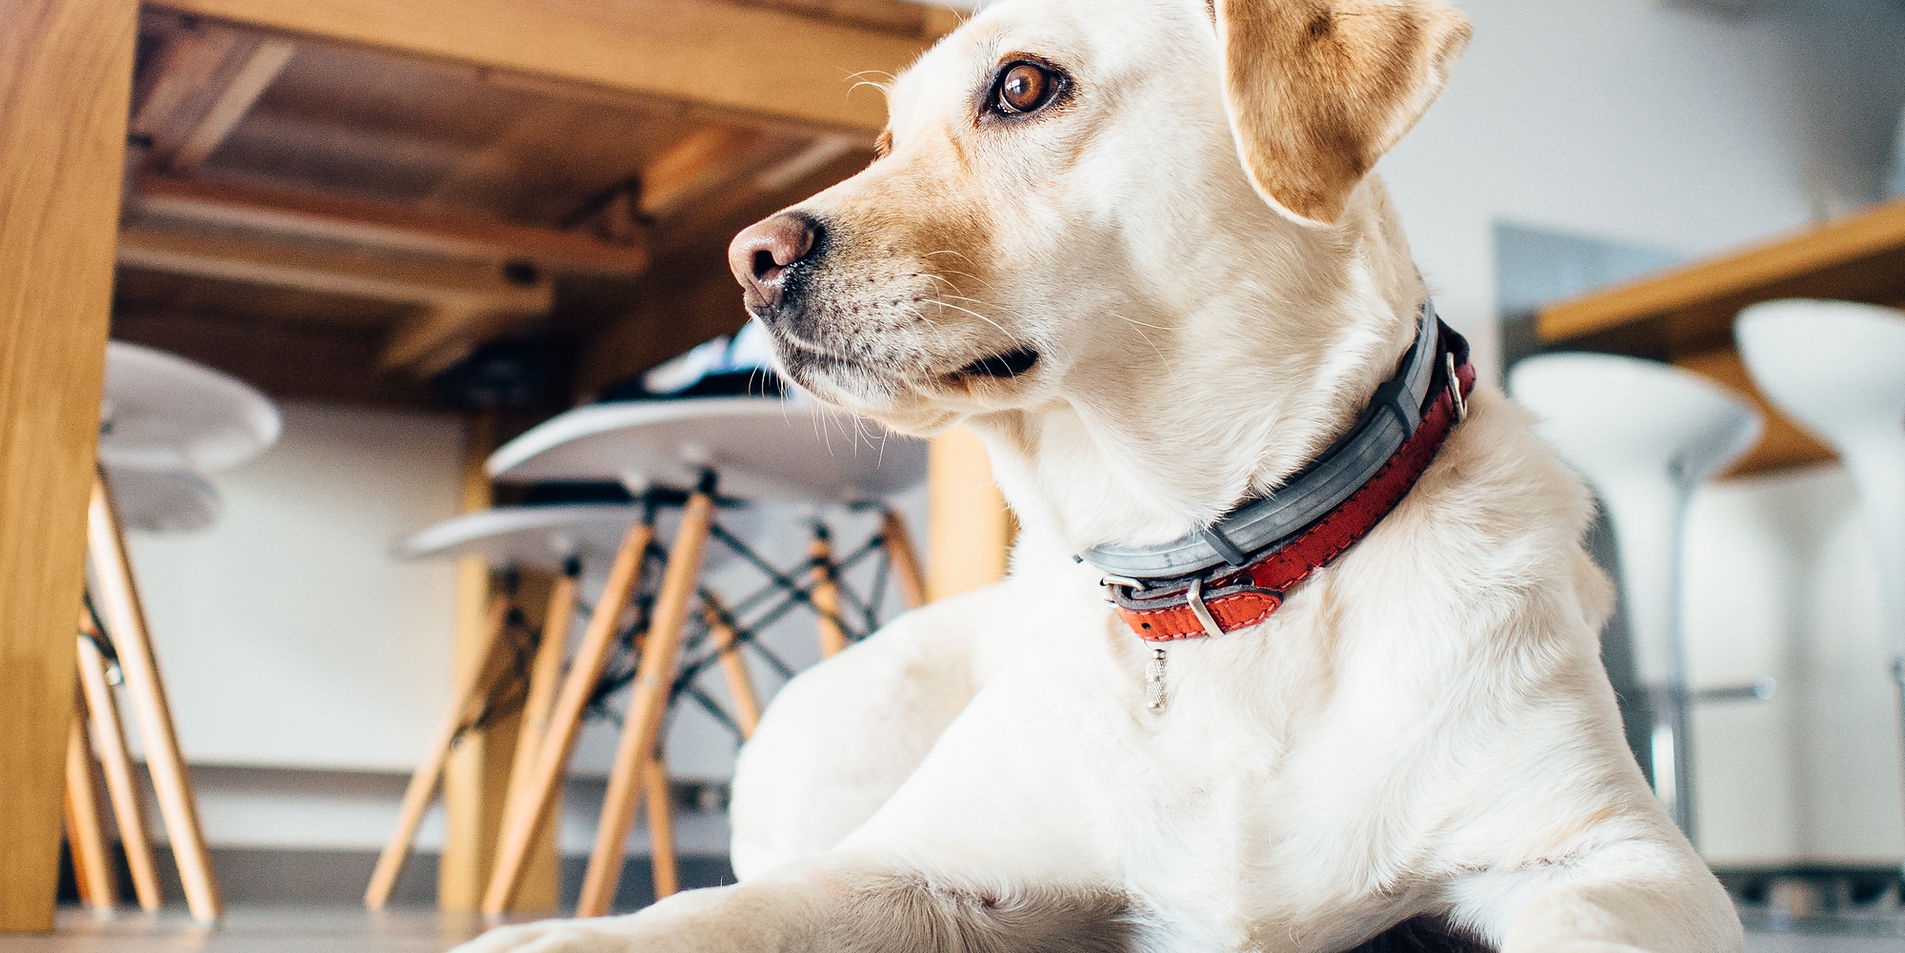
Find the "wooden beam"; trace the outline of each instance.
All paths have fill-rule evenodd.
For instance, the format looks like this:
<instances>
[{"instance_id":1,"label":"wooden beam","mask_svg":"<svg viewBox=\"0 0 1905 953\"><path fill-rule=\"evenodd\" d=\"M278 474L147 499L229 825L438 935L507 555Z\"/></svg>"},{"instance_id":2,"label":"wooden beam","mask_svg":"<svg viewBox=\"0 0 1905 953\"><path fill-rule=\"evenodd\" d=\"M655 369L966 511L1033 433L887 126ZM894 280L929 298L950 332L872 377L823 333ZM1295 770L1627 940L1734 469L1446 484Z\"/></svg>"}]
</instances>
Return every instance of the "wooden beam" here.
<instances>
[{"instance_id":1,"label":"wooden beam","mask_svg":"<svg viewBox=\"0 0 1905 953\"><path fill-rule=\"evenodd\" d=\"M195 224L251 229L295 237L349 243L414 254L479 259L496 263L528 263L546 271L628 276L641 274L649 260L645 247L607 243L586 235L423 209L306 192L287 191L147 174L139 178L134 207L142 213Z\"/></svg>"},{"instance_id":2,"label":"wooden beam","mask_svg":"<svg viewBox=\"0 0 1905 953\"><path fill-rule=\"evenodd\" d=\"M927 561L927 588L929 598L936 601L1004 579L1015 529L1009 509L994 481L985 444L974 434L963 427L934 438L929 445L929 553Z\"/></svg>"},{"instance_id":3,"label":"wooden beam","mask_svg":"<svg viewBox=\"0 0 1905 953\"><path fill-rule=\"evenodd\" d=\"M404 321L387 336L378 359L378 370L389 372L406 370L419 377L428 377L446 368L469 353L484 340L504 332L520 321L522 313L497 312L492 309L451 306L442 306L429 309Z\"/></svg>"},{"instance_id":4,"label":"wooden beam","mask_svg":"<svg viewBox=\"0 0 1905 953\"><path fill-rule=\"evenodd\" d=\"M1538 314L1537 327L1543 340L1659 357L1726 346L1730 342L1731 322L1739 310L1755 302L1784 297L1825 297L1891 304L1905 297L1905 198L1879 205L1828 224L1549 306Z\"/></svg>"},{"instance_id":5,"label":"wooden beam","mask_svg":"<svg viewBox=\"0 0 1905 953\"><path fill-rule=\"evenodd\" d=\"M187 22L170 34L157 54L152 79L130 122L131 131L150 140L151 146L144 159L147 166L185 172L199 167L213 154L290 62L296 47L284 39L262 37L214 25Z\"/></svg>"},{"instance_id":6,"label":"wooden beam","mask_svg":"<svg viewBox=\"0 0 1905 953\"><path fill-rule=\"evenodd\" d=\"M502 269L487 263L406 260L284 245L267 245L220 235L163 231L144 226L130 226L122 231L117 260L124 265L160 271L375 300L518 314L544 314L552 307L553 291L547 276L535 276L523 281L512 280Z\"/></svg>"},{"instance_id":7,"label":"wooden beam","mask_svg":"<svg viewBox=\"0 0 1905 953\"><path fill-rule=\"evenodd\" d=\"M213 99L207 111L191 128L177 152L170 157L169 168L175 172L189 172L199 167L218 149L289 63L297 48L284 39L268 38L259 42L244 59L231 81Z\"/></svg>"},{"instance_id":8,"label":"wooden beam","mask_svg":"<svg viewBox=\"0 0 1905 953\"><path fill-rule=\"evenodd\" d=\"M115 240L135 44L137 5L133 0L0 0L0 174L0 726L0 932L45 931L53 926L65 752L74 707L75 613L80 601L87 507L97 436Z\"/></svg>"},{"instance_id":9,"label":"wooden beam","mask_svg":"<svg viewBox=\"0 0 1905 953\"><path fill-rule=\"evenodd\" d=\"M185 0L156 0L155 6L229 22L595 86L683 103L795 120L816 127L872 132L884 126L886 104L875 90L850 91L857 74L899 73L929 45L927 39L805 17L786 11L707 0L619 0L613 3L549 3L544 0Z\"/></svg>"},{"instance_id":10,"label":"wooden beam","mask_svg":"<svg viewBox=\"0 0 1905 953\"><path fill-rule=\"evenodd\" d=\"M382 330L285 323L261 320L256 317L187 312L137 309L118 312L113 319L113 337L174 352L224 371L250 383L277 400L301 400L350 405L408 409L440 409L433 394L417 380L380 374L378 368L383 349ZM285 360L284 355L297 355L297 360Z\"/></svg>"}]
</instances>

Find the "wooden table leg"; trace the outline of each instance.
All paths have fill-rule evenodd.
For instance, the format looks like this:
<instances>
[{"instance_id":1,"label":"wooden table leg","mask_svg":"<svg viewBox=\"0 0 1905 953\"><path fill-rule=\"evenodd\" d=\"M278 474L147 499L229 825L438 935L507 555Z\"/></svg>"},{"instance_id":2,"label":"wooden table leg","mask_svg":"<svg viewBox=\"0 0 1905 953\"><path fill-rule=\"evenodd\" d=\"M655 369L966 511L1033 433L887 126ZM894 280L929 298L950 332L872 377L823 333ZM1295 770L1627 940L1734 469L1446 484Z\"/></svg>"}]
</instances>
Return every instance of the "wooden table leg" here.
<instances>
[{"instance_id":1,"label":"wooden table leg","mask_svg":"<svg viewBox=\"0 0 1905 953\"><path fill-rule=\"evenodd\" d=\"M811 583L810 596L815 611L821 658L829 658L844 650L849 643L840 621L840 595L838 589L837 568L833 561L830 533L824 525L816 522L809 552L814 564L810 579Z\"/></svg>"},{"instance_id":2,"label":"wooden table leg","mask_svg":"<svg viewBox=\"0 0 1905 953\"><path fill-rule=\"evenodd\" d=\"M734 718L744 740L751 738L760 721L762 709L735 632L719 605L711 603L705 607L704 616L715 646L720 653L719 661L734 709Z\"/></svg>"},{"instance_id":3,"label":"wooden table leg","mask_svg":"<svg viewBox=\"0 0 1905 953\"><path fill-rule=\"evenodd\" d=\"M123 532L103 476L95 479L88 524L88 555L93 567L95 604L100 608L113 637L133 714L140 727L146 757L189 907L196 920L215 921L222 914L222 905L206 848L191 782L173 727L171 715L124 544Z\"/></svg>"},{"instance_id":4,"label":"wooden table leg","mask_svg":"<svg viewBox=\"0 0 1905 953\"><path fill-rule=\"evenodd\" d=\"M926 585L915 547L903 519L896 511L889 509L884 514L881 536L890 560L893 574L907 609L919 608L926 603Z\"/></svg>"},{"instance_id":5,"label":"wooden table leg","mask_svg":"<svg viewBox=\"0 0 1905 953\"><path fill-rule=\"evenodd\" d=\"M653 881L657 900L670 896L679 891L679 867L674 845L672 821L673 798L664 760L658 751L649 761L645 771L646 802L651 836Z\"/></svg>"},{"instance_id":6,"label":"wooden table leg","mask_svg":"<svg viewBox=\"0 0 1905 953\"><path fill-rule=\"evenodd\" d=\"M643 647L622 734L578 908L579 916L602 916L610 909L626 854L626 842L644 785L643 772L656 750L678 658L683 628L694 596L714 513L712 487L705 484L688 498L651 618L651 624Z\"/></svg>"},{"instance_id":7,"label":"wooden table leg","mask_svg":"<svg viewBox=\"0 0 1905 953\"><path fill-rule=\"evenodd\" d=\"M464 726L481 709L496 679L506 672L512 660L506 630L511 601L506 594L493 595L487 619L490 640L482 656L454 689L448 712L442 720L421 764L413 775L402 800L397 825L380 856L364 898L366 907L383 910L408 858L418 828L436 792L446 764Z\"/></svg>"},{"instance_id":8,"label":"wooden table leg","mask_svg":"<svg viewBox=\"0 0 1905 953\"><path fill-rule=\"evenodd\" d=\"M0 248L0 568L0 806L0 933L51 930L54 920L64 780L64 756L73 708L73 612L81 593L86 496L96 449L138 11L136 0L0 0Z\"/></svg>"},{"instance_id":9,"label":"wooden table leg","mask_svg":"<svg viewBox=\"0 0 1905 953\"><path fill-rule=\"evenodd\" d=\"M114 693L107 679L107 663L93 639L98 635L89 612L82 614L82 628L88 633L78 640L80 681L85 697L111 804L139 906L150 913L161 909L163 898L144 815L143 801L139 794Z\"/></svg>"},{"instance_id":10,"label":"wooden table leg","mask_svg":"<svg viewBox=\"0 0 1905 953\"><path fill-rule=\"evenodd\" d=\"M66 762L66 826L73 865L82 900L89 908L107 910L117 905L117 897L112 866L105 844L93 771L93 760L85 733L84 722L76 709L72 720Z\"/></svg>"},{"instance_id":11,"label":"wooden table leg","mask_svg":"<svg viewBox=\"0 0 1905 953\"><path fill-rule=\"evenodd\" d=\"M606 584L558 694L547 730L520 796L506 815L499 838L494 871L483 901L483 912L497 916L507 911L514 900L540 827L548 821L548 806L554 798L581 726L583 714L615 643L622 613L641 578L642 567L654 534L653 520L647 520L629 529L620 546Z\"/></svg>"}]
</instances>

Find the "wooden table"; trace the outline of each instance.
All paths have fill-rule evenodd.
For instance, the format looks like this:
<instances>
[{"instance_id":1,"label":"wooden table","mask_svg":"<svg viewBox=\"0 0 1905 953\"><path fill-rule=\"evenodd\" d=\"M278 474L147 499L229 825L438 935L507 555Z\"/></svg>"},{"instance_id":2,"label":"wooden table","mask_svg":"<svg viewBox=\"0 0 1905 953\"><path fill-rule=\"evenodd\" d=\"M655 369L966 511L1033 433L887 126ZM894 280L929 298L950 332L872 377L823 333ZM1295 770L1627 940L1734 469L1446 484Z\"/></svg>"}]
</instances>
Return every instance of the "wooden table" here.
<instances>
[{"instance_id":1,"label":"wooden table","mask_svg":"<svg viewBox=\"0 0 1905 953\"><path fill-rule=\"evenodd\" d=\"M1752 472L1829 459L1832 452L1775 412L1758 394L1733 347L1731 322L1743 307L1766 300L1794 297L1843 299L1896 306L1905 304L1905 200L1894 200L1806 230L1547 307L1538 314L1537 327L1542 340L1564 348L1615 352L1671 361L1701 373L1754 398L1769 418L1766 436L1735 472Z\"/></svg>"},{"instance_id":2,"label":"wooden table","mask_svg":"<svg viewBox=\"0 0 1905 953\"><path fill-rule=\"evenodd\" d=\"M0 0L0 369L0 806L0 933L52 928L65 746L74 693L74 632L108 328L191 355L256 383L275 397L380 402L426 399L421 377L501 332L533 326L557 299L549 274L656 279L630 319L595 330L580 377L595 383L721 332L682 318L681 308L714 301L738 324L737 296L718 257L700 248L800 191L864 165L886 116L877 92L848 90L856 76L896 73L957 22L953 12L887 0L640 0L558 4L531 0ZM373 197L219 179L219 156L246 152L246 121L307 55L382 103L412 97L443 114L429 90L486 88L538 110L514 116L497 141L472 141L455 188ZM472 212L496 183L543 168L508 148L543 146L560 159L617 146L616 134L581 113L590 103L661 133L639 169L585 220ZM248 317L195 325L178 314L182 302L241 309L256 298L263 287L304 318L357 322L343 333L259 326ZM442 157L409 143L375 143L364 152L424 164ZM1006 522L995 497L973 499L962 484L969 525ZM310 88L294 83L265 121L280 131ZM278 141L286 165L308 174L311 155ZM474 833L446 848L471 851L468 867L488 862ZM685 279L673 254L712 266ZM121 298L141 307L114 314L115 263ZM372 186L416 185L394 172ZM470 137L501 125L481 116ZM160 49L134 51L155 35Z\"/></svg>"}]
</instances>

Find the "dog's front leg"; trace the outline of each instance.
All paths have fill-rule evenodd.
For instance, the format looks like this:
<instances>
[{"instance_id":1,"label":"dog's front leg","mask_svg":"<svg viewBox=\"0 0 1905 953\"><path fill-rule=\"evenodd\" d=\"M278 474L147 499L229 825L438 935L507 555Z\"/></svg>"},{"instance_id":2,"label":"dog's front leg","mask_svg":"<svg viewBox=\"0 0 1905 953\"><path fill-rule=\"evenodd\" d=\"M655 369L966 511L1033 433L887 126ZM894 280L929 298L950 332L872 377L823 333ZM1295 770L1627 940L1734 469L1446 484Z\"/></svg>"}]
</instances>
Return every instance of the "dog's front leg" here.
<instances>
[{"instance_id":1,"label":"dog's front leg","mask_svg":"<svg viewBox=\"0 0 1905 953\"><path fill-rule=\"evenodd\" d=\"M459 948L455 953L804 953L966 953L969 949L1009 953L1123 953L1134 948L1135 921L1122 892L1088 885L1010 885L875 864L826 861L764 876L739 885L685 892L630 916L583 920L555 921L500 928Z\"/></svg>"},{"instance_id":2,"label":"dog's front leg","mask_svg":"<svg viewBox=\"0 0 1905 953\"><path fill-rule=\"evenodd\" d=\"M1716 879L1684 841L1630 840L1599 847L1587 854L1512 873L1483 873L1465 885L1455 915L1498 940L1501 953L1740 953L1744 944L1741 924L1732 903Z\"/></svg>"}]
</instances>

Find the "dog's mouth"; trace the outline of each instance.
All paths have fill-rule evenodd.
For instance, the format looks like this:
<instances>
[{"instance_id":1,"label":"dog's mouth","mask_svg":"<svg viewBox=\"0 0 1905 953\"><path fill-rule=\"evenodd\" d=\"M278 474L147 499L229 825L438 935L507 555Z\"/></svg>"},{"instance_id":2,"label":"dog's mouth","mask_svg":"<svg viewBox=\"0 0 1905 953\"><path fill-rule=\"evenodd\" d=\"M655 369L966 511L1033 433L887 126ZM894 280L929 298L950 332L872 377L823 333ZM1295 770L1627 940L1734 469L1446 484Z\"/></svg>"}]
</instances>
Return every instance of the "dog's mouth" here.
<instances>
[{"instance_id":1,"label":"dog's mouth","mask_svg":"<svg viewBox=\"0 0 1905 953\"><path fill-rule=\"evenodd\" d=\"M1033 348L1023 347L971 362L953 373L952 378L981 378L997 380L1008 380L1021 376L1034 368L1040 360L1040 354Z\"/></svg>"}]
</instances>

